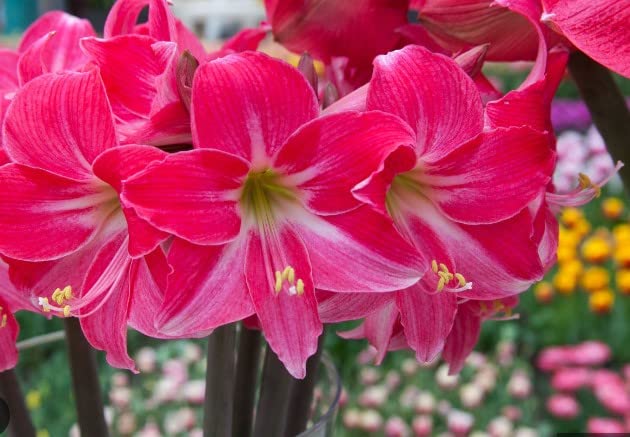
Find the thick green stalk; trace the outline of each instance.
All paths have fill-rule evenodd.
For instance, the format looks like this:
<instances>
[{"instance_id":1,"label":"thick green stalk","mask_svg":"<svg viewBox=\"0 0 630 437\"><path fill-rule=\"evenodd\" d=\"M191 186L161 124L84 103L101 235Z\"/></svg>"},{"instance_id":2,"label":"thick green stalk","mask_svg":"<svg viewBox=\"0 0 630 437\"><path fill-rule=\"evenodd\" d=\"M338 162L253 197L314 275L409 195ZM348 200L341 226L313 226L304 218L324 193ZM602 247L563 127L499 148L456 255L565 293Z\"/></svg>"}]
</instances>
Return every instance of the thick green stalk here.
<instances>
[{"instance_id":1,"label":"thick green stalk","mask_svg":"<svg viewBox=\"0 0 630 437\"><path fill-rule=\"evenodd\" d=\"M94 350L84 337L79 320L75 318L65 318L64 325L66 334L73 389L79 427L82 435L93 437L107 437L109 434L104 415L104 409L102 393L98 377L98 372L96 358Z\"/></svg>"},{"instance_id":2,"label":"thick green stalk","mask_svg":"<svg viewBox=\"0 0 630 437\"><path fill-rule=\"evenodd\" d=\"M236 327L235 323L218 327L208 338L206 382L204 413L204 437L232 437L233 404L235 373L235 347Z\"/></svg>"},{"instance_id":3,"label":"thick green stalk","mask_svg":"<svg viewBox=\"0 0 630 437\"><path fill-rule=\"evenodd\" d=\"M620 170L620 175L626 188L626 192L630 194L630 114L623 95L614 80L609 70L590 58L586 55L578 51L571 54L569 62L569 69L582 97L590 112L594 123L605 141L608 150L615 161L621 161L625 163L625 167Z\"/></svg>"}]
</instances>

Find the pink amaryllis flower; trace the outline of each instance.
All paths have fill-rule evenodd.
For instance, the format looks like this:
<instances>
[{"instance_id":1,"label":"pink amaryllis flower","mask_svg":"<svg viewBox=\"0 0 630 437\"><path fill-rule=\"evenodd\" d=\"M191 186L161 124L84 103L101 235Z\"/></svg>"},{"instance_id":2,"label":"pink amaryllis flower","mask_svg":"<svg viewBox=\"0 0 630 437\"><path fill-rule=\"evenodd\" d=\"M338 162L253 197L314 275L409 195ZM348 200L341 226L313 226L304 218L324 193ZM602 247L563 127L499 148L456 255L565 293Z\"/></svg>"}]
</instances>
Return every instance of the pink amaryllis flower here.
<instances>
[{"instance_id":1,"label":"pink amaryllis flower","mask_svg":"<svg viewBox=\"0 0 630 437\"><path fill-rule=\"evenodd\" d=\"M426 271L421 281L396 295L396 302L407 339L421 361L430 361L439 353L453 325L459 298L493 300L522 292L543 275L543 266L539 257L537 240L534 235L533 216L527 208L531 202L543 195L550 179L555 159L546 134L524 127L516 127L484 130L484 107L476 86L469 76L451 59L417 46L408 46L403 49L377 58L367 97L367 109L385 111L400 116L415 132L415 150L399 149L388 156L379 170L354 190L354 195L392 217L399 232L421 253Z\"/></svg>"},{"instance_id":2,"label":"pink amaryllis flower","mask_svg":"<svg viewBox=\"0 0 630 437\"><path fill-rule=\"evenodd\" d=\"M157 317L157 327L166 334L183 335L202 332L256 314L270 346L296 378L304 377L306 359L315 352L322 325L317 313L315 287L334 292L378 292L405 288L418 280L421 270L414 250L397 235L389 220L364 206L351 195L351 189L376 169L385 155L398 148L409 148L414 134L397 117L379 112L344 113L318 118L317 98L304 76L286 63L252 51L228 56L200 66L193 82L192 105L193 151L173 155L124 182L123 201L151 224L178 237L167 255L175 272L170 276L164 304Z\"/></svg>"},{"instance_id":3,"label":"pink amaryllis flower","mask_svg":"<svg viewBox=\"0 0 630 437\"><path fill-rule=\"evenodd\" d=\"M79 317L86 337L94 347L107 351L108 362L117 367L134 368L126 350L127 324L149 335L158 335L153 326L154 315L161 302L168 268L160 243L167 235L152 228L130 210L122 208L118 200L119 182L154 160L163 158L164 152L148 146L132 146L118 147L110 108L98 71L94 69L85 73L47 74L33 80L19 90L6 115L3 132L5 149L12 162L0 167L0 222L3 228L0 250L9 263L11 279L20 291L32 293L44 312Z\"/></svg>"}]
</instances>

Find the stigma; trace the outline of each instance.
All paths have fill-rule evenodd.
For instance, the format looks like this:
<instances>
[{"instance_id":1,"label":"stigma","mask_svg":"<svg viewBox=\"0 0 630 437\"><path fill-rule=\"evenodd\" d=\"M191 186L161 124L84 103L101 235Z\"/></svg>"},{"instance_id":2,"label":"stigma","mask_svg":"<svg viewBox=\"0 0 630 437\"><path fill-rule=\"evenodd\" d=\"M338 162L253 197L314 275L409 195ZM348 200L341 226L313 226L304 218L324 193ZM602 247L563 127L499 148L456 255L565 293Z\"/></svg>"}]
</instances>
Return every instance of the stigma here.
<instances>
[{"instance_id":1,"label":"stigma","mask_svg":"<svg viewBox=\"0 0 630 437\"><path fill-rule=\"evenodd\" d=\"M287 291L289 295L296 295L301 296L304 292L305 283L301 278L296 278L295 269L291 266L286 266L282 272L278 270L274 272L275 278L274 290L276 295L280 293L284 287L285 283L288 286Z\"/></svg>"},{"instance_id":2,"label":"stigma","mask_svg":"<svg viewBox=\"0 0 630 437\"><path fill-rule=\"evenodd\" d=\"M444 263L439 263L434 259L431 263L431 269L433 273L437 275L437 279L436 292L448 291L451 292L460 292L472 289L472 282L467 282L465 278L461 273L451 272Z\"/></svg>"}]
</instances>

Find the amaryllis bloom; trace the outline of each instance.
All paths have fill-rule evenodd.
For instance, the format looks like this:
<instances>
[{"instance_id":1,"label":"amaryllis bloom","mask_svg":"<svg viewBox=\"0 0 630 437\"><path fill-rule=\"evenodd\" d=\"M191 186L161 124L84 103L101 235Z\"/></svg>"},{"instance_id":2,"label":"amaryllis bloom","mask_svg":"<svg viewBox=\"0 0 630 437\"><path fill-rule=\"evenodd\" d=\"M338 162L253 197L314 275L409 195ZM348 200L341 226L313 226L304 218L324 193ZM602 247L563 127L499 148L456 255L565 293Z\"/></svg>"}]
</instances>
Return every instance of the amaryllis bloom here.
<instances>
[{"instance_id":1,"label":"amaryllis bloom","mask_svg":"<svg viewBox=\"0 0 630 437\"><path fill-rule=\"evenodd\" d=\"M172 155L126 181L123 191L124 202L151 224L178 237L169 251L169 262L175 270L170 276L164 304L157 317L157 327L167 334L186 335L202 332L256 314L268 342L293 376L304 377L306 359L315 352L322 324L317 313L316 288L334 292L383 292L407 287L418 280L420 268L414 250L398 236L390 221L363 205L352 196L351 189L376 169L385 155L398 148L409 148L414 136L401 120L385 113L342 113L319 118L316 95L303 76L289 65L259 53L249 52L223 57L200 66L193 82L191 115L195 150Z\"/></svg>"},{"instance_id":2,"label":"amaryllis bloom","mask_svg":"<svg viewBox=\"0 0 630 437\"><path fill-rule=\"evenodd\" d=\"M164 152L147 146L118 147L110 107L97 69L84 73L47 74L33 80L20 89L6 115L3 132L4 145L12 163L0 167L0 222L3 228L0 250L8 260L12 280L19 290L32 293L45 313L81 317L81 325L87 338L94 347L106 350L108 362L117 367L134 368L126 350L127 324L149 335L157 335L153 326L153 317L162 300L168 266L159 244L167 235L152 228L130 210L123 209L118 200L120 181L139 170L152 161L163 157Z\"/></svg>"},{"instance_id":3,"label":"amaryllis bloom","mask_svg":"<svg viewBox=\"0 0 630 437\"><path fill-rule=\"evenodd\" d=\"M408 47L376 58L374 74L368 90L367 109L385 111L401 117L415 131L415 150L399 149L388 156L379 170L353 191L356 196L391 216L399 232L416 247L423 258L425 273L421 281L396 295L396 303L407 340L420 361L431 361L442 348L454 322L459 297L486 300L493 300L522 292L542 277L543 269L534 235L533 217L527 208L531 202L543 195L550 180L555 158L546 134L524 127L515 127L484 130L484 109L480 95L472 79L451 59L417 46Z\"/></svg>"}]
</instances>

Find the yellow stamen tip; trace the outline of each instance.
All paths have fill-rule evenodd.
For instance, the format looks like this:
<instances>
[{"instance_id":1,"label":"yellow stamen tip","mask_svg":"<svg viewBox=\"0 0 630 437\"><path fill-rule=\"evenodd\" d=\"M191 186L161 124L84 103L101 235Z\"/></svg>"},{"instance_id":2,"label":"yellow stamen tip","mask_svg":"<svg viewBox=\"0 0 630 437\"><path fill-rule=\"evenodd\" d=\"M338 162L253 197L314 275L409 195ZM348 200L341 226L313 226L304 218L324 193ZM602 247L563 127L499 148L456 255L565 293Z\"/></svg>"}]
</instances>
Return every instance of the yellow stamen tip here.
<instances>
[{"instance_id":1,"label":"yellow stamen tip","mask_svg":"<svg viewBox=\"0 0 630 437\"><path fill-rule=\"evenodd\" d=\"M302 279L298 279L297 282L296 286L297 292L298 295L302 295L304 292L304 283Z\"/></svg>"},{"instance_id":2,"label":"yellow stamen tip","mask_svg":"<svg viewBox=\"0 0 630 437\"><path fill-rule=\"evenodd\" d=\"M458 281L459 284L462 288L466 283L466 281L463 275L459 273L455 273L455 277Z\"/></svg>"},{"instance_id":3,"label":"yellow stamen tip","mask_svg":"<svg viewBox=\"0 0 630 437\"><path fill-rule=\"evenodd\" d=\"M71 308L70 305L65 305L63 309L63 313L64 317L69 317L70 315Z\"/></svg>"},{"instance_id":4,"label":"yellow stamen tip","mask_svg":"<svg viewBox=\"0 0 630 437\"><path fill-rule=\"evenodd\" d=\"M440 292L444 289L445 284L445 280L443 276L441 276L438 282L437 287L437 291Z\"/></svg>"},{"instance_id":5,"label":"yellow stamen tip","mask_svg":"<svg viewBox=\"0 0 630 437\"><path fill-rule=\"evenodd\" d=\"M71 299L73 296L73 291L71 286L69 285L67 285L63 290L62 289L65 299Z\"/></svg>"},{"instance_id":6,"label":"yellow stamen tip","mask_svg":"<svg viewBox=\"0 0 630 437\"><path fill-rule=\"evenodd\" d=\"M7 324L7 321L8 319L6 314L4 314L0 323L0 328L5 328Z\"/></svg>"},{"instance_id":7,"label":"yellow stamen tip","mask_svg":"<svg viewBox=\"0 0 630 437\"><path fill-rule=\"evenodd\" d=\"M278 293L281 291L282 287L283 279L283 275L280 271L276 271L275 274L275 286L274 288L276 293Z\"/></svg>"},{"instance_id":8,"label":"yellow stamen tip","mask_svg":"<svg viewBox=\"0 0 630 437\"><path fill-rule=\"evenodd\" d=\"M436 260L432 260L431 265L432 271L435 273L439 272L438 271L438 265Z\"/></svg>"},{"instance_id":9,"label":"yellow stamen tip","mask_svg":"<svg viewBox=\"0 0 630 437\"><path fill-rule=\"evenodd\" d=\"M449 269L447 268L445 264L441 263L439 265L440 270L445 273L449 273Z\"/></svg>"},{"instance_id":10,"label":"yellow stamen tip","mask_svg":"<svg viewBox=\"0 0 630 437\"><path fill-rule=\"evenodd\" d=\"M293 269L289 266L286 266L282 273L282 278L283 280L287 280L289 276L290 270Z\"/></svg>"},{"instance_id":11,"label":"yellow stamen tip","mask_svg":"<svg viewBox=\"0 0 630 437\"><path fill-rule=\"evenodd\" d=\"M288 273L288 278L287 278L290 284L293 284L295 281L295 270L291 267Z\"/></svg>"}]
</instances>

